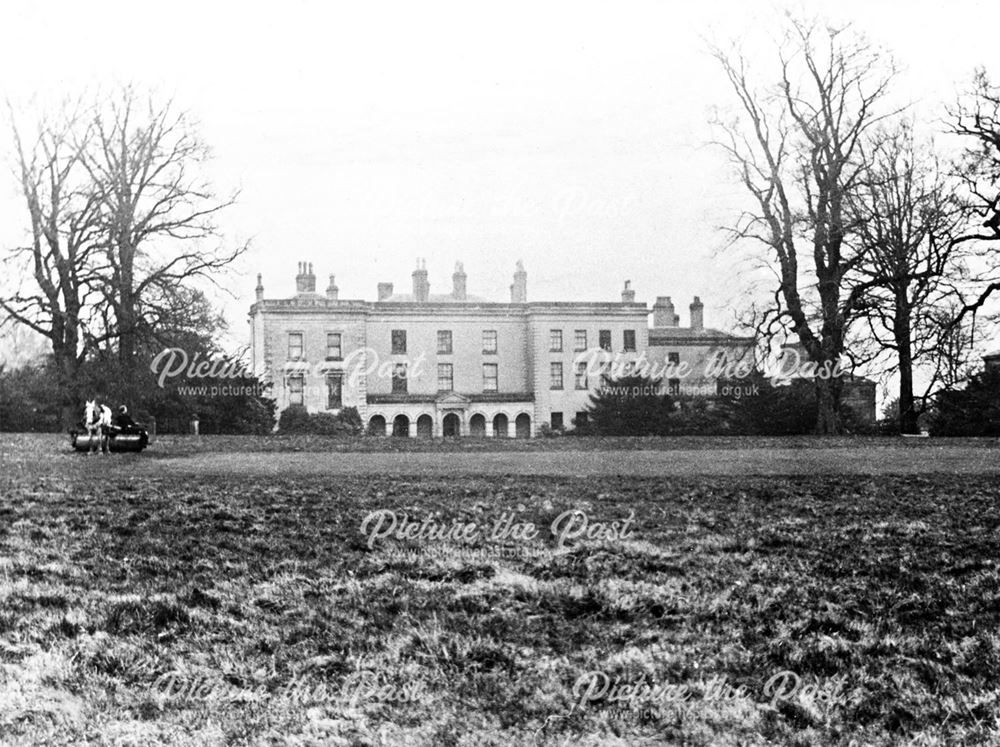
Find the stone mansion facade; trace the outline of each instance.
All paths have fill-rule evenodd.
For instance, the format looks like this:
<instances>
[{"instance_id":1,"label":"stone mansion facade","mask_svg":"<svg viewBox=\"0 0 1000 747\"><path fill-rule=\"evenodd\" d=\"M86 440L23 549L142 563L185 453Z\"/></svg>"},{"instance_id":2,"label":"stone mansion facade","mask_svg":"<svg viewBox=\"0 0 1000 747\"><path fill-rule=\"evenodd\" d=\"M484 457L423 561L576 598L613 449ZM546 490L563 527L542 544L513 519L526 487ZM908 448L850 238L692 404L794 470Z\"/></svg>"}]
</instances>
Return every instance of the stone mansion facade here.
<instances>
[{"instance_id":1,"label":"stone mansion facade","mask_svg":"<svg viewBox=\"0 0 1000 747\"><path fill-rule=\"evenodd\" d=\"M672 372L686 362L691 372L683 379L663 378L674 390L699 387L714 393L714 378L704 374L706 362L721 351L740 359L753 341L704 327L702 302L696 297L690 307L690 326L682 327L669 297L658 297L651 312L626 282L618 302L528 301L526 271L518 261L508 302L490 302L466 293L466 275L460 262L455 268L450 294L431 294L426 267L418 260L410 293L395 293L392 283L379 283L376 302L340 298L332 274L325 292L318 294L311 264L299 263L294 298L266 299L259 274L255 301L250 310L252 364L255 375L272 384L279 409L301 405L311 412L336 412L345 407L356 407L370 432L406 436L532 437L545 423L554 428L572 428L579 418L585 418L591 395L597 390L610 366L648 361L654 371Z\"/></svg>"}]
</instances>

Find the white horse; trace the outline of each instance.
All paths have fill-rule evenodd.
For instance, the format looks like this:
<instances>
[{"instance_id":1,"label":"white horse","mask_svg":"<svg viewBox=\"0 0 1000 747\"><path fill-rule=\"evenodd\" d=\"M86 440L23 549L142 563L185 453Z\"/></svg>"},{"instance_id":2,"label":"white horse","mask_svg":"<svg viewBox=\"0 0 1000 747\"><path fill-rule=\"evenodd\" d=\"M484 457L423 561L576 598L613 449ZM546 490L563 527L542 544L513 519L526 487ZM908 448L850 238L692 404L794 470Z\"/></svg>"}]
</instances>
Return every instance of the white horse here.
<instances>
[{"instance_id":1,"label":"white horse","mask_svg":"<svg viewBox=\"0 0 1000 747\"><path fill-rule=\"evenodd\" d=\"M88 453L97 451L98 442L103 453L108 453L108 440L112 422L112 411L107 405L99 405L93 400L87 400L85 407L84 424L87 430L89 441Z\"/></svg>"}]
</instances>

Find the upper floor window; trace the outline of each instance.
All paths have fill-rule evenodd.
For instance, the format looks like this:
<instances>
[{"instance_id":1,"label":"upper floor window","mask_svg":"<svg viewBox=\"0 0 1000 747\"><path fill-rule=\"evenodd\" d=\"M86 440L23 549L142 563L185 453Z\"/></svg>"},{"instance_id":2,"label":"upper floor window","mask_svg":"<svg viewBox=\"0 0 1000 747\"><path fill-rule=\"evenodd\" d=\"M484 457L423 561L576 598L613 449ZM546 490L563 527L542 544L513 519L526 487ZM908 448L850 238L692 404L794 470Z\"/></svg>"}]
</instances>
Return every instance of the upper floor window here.
<instances>
[{"instance_id":1,"label":"upper floor window","mask_svg":"<svg viewBox=\"0 0 1000 747\"><path fill-rule=\"evenodd\" d=\"M612 351L611 330L599 330L599 347L603 350L608 351Z\"/></svg>"},{"instance_id":2,"label":"upper floor window","mask_svg":"<svg viewBox=\"0 0 1000 747\"><path fill-rule=\"evenodd\" d=\"M633 329L626 329L624 332L624 350L628 352L636 350L636 331Z\"/></svg>"},{"instance_id":3,"label":"upper floor window","mask_svg":"<svg viewBox=\"0 0 1000 747\"><path fill-rule=\"evenodd\" d=\"M587 330L575 330L574 337L574 351L583 351L587 350Z\"/></svg>"},{"instance_id":4,"label":"upper floor window","mask_svg":"<svg viewBox=\"0 0 1000 747\"><path fill-rule=\"evenodd\" d=\"M327 377L328 397L327 409L341 409L343 400L343 380L341 374L332 374Z\"/></svg>"},{"instance_id":5,"label":"upper floor window","mask_svg":"<svg viewBox=\"0 0 1000 747\"><path fill-rule=\"evenodd\" d=\"M498 346L497 337L497 330L483 330L483 353L492 354L497 353Z\"/></svg>"},{"instance_id":6,"label":"upper floor window","mask_svg":"<svg viewBox=\"0 0 1000 747\"><path fill-rule=\"evenodd\" d=\"M667 360L669 364L676 365L680 363L680 357L679 352L668 352L667 356Z\"/></svg>"},{"instance_id":7,"label":"upper floor window","mask_svg":"<svg viewBox=\"0 0 1000 747\"><path fill-rule=\"evenodd\" d=\"M327 358L330 359L338 360L342 358L342 335L339 333L327 333Z\"/></svg>"},{"instance_id":8,"label":"upper floor window","mask_svg":"<svg viewBox=\"0 0 1000 747\"><path fill-rule=\"evenodd\" d=\"M449 363L439 363L437 367L438 386L437 387L439 392L448 392L453 391L453 364Z\"/></svg>"},{"instance_id":9,"label":"upper floor window","mask_svg":"<svg viewBox=\"0 0 1000 747\"><path fill-rule=\"evenodd\" d=\"M403 394L407 393L407 367L405 363L398 363L394 365L392 380L392 392Z\"/></svg>"},{"instance_id":10,"label":"upper floor window","mask_svg":"<svg viewBox=\"0 0 1000 747\"><path fill-rule=\"evenodd\" d=\"M391 351L393 355L399 355L406 354L407 350L406 330L391 330Z\"/></svg>"},{"instance_id":11,"label":"upper floor window","mask_svg":"<svg viewBox=\"0 0 1000 747\"><path fill-rule=\"evenodd\" d=\"M552 362L550 365L550 389L555 390L559 390L563 389L563 367L561 362Z\"/></svg>"},{"instance_id":12,"label":"upper floor window","mask_svg":"<svg viewBox=\"0 0 1000 747\"><path fill-rule=\"evenodd\" d=\"M293 332L288 334L288 358L292 360L303 358L304 349L303 338L303 333L299 332Z\"/></svg>"},{"instance_id":13,"label":"upper floor window","mask_svg":"<svg viewBox=\"0 0 1000 747\"><path fill-rule=\"evenodd\" d=\"M562 352L563 346L562 330L552 329L550 332L550 352Z\"/></svg>"},{"instance_id":14,"label":"upper floor window","mask_svg":"<svg viewBox=\"0 0 1000 747\"><path fill-rule=\"evenodd\" d=\"M483 392L494 392L498 391L498 365L494 363L485 363L483 366Z\"/></svg>"},{"instance_id":15,"label":"upper floor window","mask_svg":"<svg viewBox=\"0 0 1000 747\"><path fill-rule=\"evenodd\" d=\"M437 354L453 354L452 332L449 330L439 330L437 333Z\"/></svg>"},{"instance_id":16,"label":"upper floor window","mask_svg":"<svg viewBox=\"0 0 1000 747\"><path fill-rule=\"evenodd\" d=\"M304 405L304 380L302 376L294 376L289 378L288 382L289 390L289 405Z\"/></svg>"},{"instance_id":17,"label":"upper floor window","mask_svg":"<svg viewBox=\"0 0 1000 747\"><path fill-rule=\"evenodd\" d=\"M577 363L575 371L575 388L579 390L584 390L588 389L587 363Z\"/></svg>"}]
</instances>

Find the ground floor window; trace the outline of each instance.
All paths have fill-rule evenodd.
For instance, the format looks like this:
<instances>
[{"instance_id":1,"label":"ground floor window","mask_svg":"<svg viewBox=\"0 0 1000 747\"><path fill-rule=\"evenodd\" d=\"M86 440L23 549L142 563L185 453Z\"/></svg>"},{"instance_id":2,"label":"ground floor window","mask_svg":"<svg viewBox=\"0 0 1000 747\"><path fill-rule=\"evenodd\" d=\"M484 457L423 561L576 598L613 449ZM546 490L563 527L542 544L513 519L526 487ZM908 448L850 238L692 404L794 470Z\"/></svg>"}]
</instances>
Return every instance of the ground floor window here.
<instances>
[{"instance_id":1,"label":"ground floor window","mask_svg":"<svg viewBox=\"0 0 1000 747\"><path fill-rule=\"evenodd\" d=\"M563 416L563 412L551 412L551 428L557 430L562 429L564 425Z\"/></svg>"},{"instance_id":2,"label":"ground floor window","mask_svg":"<svg viewBox=\"0 0 1000 747\"><path fill-rule=\"evenodd\" d=\"M327 376L328 400L327 409L340 409L343 403L342 390L343 390L341 373Z\"/></svg>"},{"instance_id":3,"label":"ground floor window","mask_svg":"<svg viewBox=\"0 0 1000 747\"><path fill-rule=\"evenodd\" d=\"M290 405L298 405L300 406L304 404L304 380L302 376L293 376L288 379L289 395L289 401Z\"/></svg>"}]
</instances>

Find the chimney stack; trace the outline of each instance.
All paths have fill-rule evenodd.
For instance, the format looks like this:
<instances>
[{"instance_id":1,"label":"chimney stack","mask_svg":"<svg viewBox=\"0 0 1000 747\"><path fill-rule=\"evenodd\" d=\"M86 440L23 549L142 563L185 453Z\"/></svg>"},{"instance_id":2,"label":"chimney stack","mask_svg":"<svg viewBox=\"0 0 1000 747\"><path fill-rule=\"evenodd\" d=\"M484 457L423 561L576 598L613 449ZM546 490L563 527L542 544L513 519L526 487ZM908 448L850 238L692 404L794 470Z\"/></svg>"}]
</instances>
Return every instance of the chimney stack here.
<instances>
[{"instance_id":1,"label":"chimney stack","mask_svg":"<svg viewBox=\"0 0 1000 747\"><path fill-rule=\"evenodd\" d=\"M298 268L298 273L296 277L296 288L297 294L302 294L315 293L316 283L315 275L313 274L312 263L300 262Z\"/></svg>"},{"instance_id":2,"label":"chimney stack","mask_svg":"<svg viewBox=\"0 0 1000 747\"><path fill-rule=\"evenodd\" d=\"M457 262L455 268L453 275L453 286L452 297L456 300L465 301L467 297L466 286L467 277L462 262Z\"/></svg>"},{"instance_id":3,"label":"chimney stack","mask_svg":"<svg viewBox=\"0 0 1000 747\"><path fill-rule=\"evenodd\" d=\"M256 299L258 302L264 300L264 289L262 283L262 274L258 273L257 278L257 285L255 289L256 293Z\"/></svg>"},{"instance_id":4,"label":"chimney stack","mask_svg":"<svg viewBox=\"0 0 1000 747\"><path fill-rule=\"evenodd\" d=\"M393 283L384 282L380 282L377 287L378 289L378 301L385 301L393 295Z\"/></svg>"},{"instance_id":5,"label":"chimney stack","mask_svg":"<svg viewBox=\"0 0 1000 747\"><path fill-rule=\"evenodd\" d=\"M335 283L335 275L331 274L329 277L329 285L326 290L326 295L328 300L338 300L339 290Z\"/></svg>"},{"instance_id":6,"label":"chimney stack","mask_svg":"<svg viewBox=\"0 0 1000 747\"><path fill-rule=\"evenodd\" d=\"M625 283L624 288L621 295L622 303L630 304L635 302L635 291L631 287L630 280L626 280Z\"/></svg>"},{"instance_id":7,"label":"chimney stack","mask_svg":"<svg viewBox=\"0 0 1000 747\"><path fill-rule=\"evenodd\" d=\"M679 326L679 317L676 313L670 297L662 297L657 297L653 310L653 324L654 328L675 327Z\"/></svg>"},{"instance_id":8,"label":"chimney stack","mask_svg":"<svg viewBox=\"0 0 1000 747\"><path fill-rule=\"evenodd\" d=\"M695 296L693 302L689 305L691 322L690 323L691 328L695 330L702 330L704 326L703 305L698 296Z\"/></svg>"},{"instance_id":9,"label":"chimney stack","mask_svg":"<svg viewBox=\"0 0 1000 747\"><path fill-rule=\"evenodd\" d=\"M416 302L427 303L429 296L429 283L427 277L426 262L418 257L416 270L412 273L413 289L413 297Z\"/></svg>"},{"instance_id":10,"label":"chimney stack","mask_svg":"<svg viewBox=\"0 0 1000 747\"><path fill-rule=\"evenodd\" d=\"M526 289L527 275L521 260L518 260L516 264L516 270L514 274L514 281L511 287L511 303L518 304L527 303L527 293Z\"/></svg>"}]
</instances>

